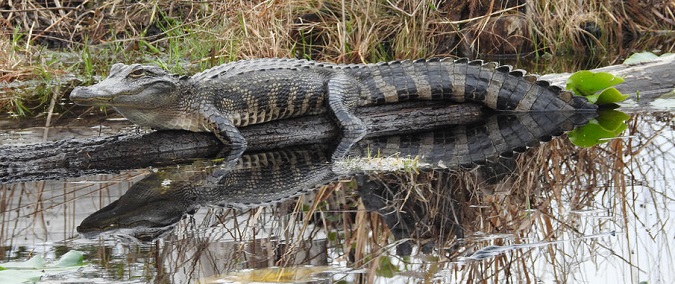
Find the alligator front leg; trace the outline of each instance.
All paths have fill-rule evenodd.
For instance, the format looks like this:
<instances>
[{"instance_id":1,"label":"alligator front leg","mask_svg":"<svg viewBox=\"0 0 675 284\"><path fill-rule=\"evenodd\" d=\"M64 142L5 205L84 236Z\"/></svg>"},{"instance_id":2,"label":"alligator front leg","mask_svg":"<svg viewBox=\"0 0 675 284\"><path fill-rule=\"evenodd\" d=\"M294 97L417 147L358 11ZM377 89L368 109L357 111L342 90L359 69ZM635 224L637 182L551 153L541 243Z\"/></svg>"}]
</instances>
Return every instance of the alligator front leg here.
<instances>
[{"instance_id":1,"label":"alligator front leg","mask_svg":"<svg viewBox=\"0 0 675 284\"><path fill-rule=\"evenodd\" d=\"M353 115L358 103L360 90L358 83L352 78L344 74L339 74L330 79L327 84L327 95L328 109L342 130L341 139L338 145L332 155L332 160L335 161L344 158L351 147L360 140L367 134L367 128L360 118Z\"/></svg>"},{"instance_id":2,"label":"alligator front leg","mask_svg":"<svg viewBox=\"0 0 675 284\"><path fill-rule=\"evenodd\" d=\"M206 121L206 128L212 132L223 144L230 146L230 150L225 159L225 164L235 163L247 148L247 142L241 133L228 118L219 112L212 109L207 108L203 115Z\"/></svg>"}]
</instances>

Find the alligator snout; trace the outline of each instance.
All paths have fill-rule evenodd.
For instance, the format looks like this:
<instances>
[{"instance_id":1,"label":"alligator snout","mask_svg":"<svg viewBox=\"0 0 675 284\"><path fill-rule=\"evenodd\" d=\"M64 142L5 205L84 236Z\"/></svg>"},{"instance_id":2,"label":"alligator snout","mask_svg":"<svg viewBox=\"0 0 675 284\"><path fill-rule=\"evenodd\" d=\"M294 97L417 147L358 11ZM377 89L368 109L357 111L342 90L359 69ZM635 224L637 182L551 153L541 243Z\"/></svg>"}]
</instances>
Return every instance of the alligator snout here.
<instances>
[{"instance_id":1,"label":"alligator snout","mask_svg":"<svg viewBox=\"0 0 675 284\"><path fill-rule=\"evenodd\" d=\"M97 106L102 104L106 104L110 102L112 98L109 94L105 94L100 91L96 91L96 89L90 87L80 86L72 90L69 97L71 101L79 105L90 106Z\"/></svg>"}]
</instances>

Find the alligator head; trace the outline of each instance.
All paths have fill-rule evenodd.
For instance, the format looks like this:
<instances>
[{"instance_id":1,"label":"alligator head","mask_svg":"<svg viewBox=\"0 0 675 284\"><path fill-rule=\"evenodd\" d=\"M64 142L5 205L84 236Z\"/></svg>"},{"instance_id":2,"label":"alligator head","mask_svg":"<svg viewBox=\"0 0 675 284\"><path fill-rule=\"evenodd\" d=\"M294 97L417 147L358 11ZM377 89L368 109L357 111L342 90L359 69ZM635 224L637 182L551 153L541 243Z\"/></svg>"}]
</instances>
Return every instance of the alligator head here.
<instances>
[{"instance_id":1,"label":"alligator head","mask_svg":"<svg viewBox=\"0 0 675 284\"><path fill-rule=\"evenodd\" d=\"M147 66L138 64L128 65L117 63L112 66L108 77L94 85L77 87L71 92L70 98L75 104L93 106L111 106L135 124L161 129L165 120L175 117L180 106L180 98L186 84L188 77L171 74L156 66Z\"/></svg>"},{"instance_id":2,"label":"alligator head","mask_svg":"<svg viewBox=\"0 0 675 284\"><path fill-rule=\"evenodd\" d=\"M180 209L175 207L171 202L154 201L153 205L143 201L144 204L136 204L117 200L86 218L77 228L78 232L87 238L93 239L99 236L107 236L122 237L144 241L150 241L158 238L172 231L175 226L185 214Z\"/></svg>"},{"instance_id":3,"label":"alligator head","mask_svg":"<svg viewBox=\"0 0 675 284\"><path fill-rule=\"evenodd\" d=\"M265 152L245 154L234 164L227 163L223 164L221 160L197 160L189 164L158 169L134 184L116 201L86 217L76 229L84 238L110 237L135 240L148 241L161 237L165 233L169 233L184 216L195 213L201 207L210 205L246 209L278 203L302 194L334 178L329 168L327 148L326 144L316 144Z\"/></svg>"},{"instance_id":4,"label":"alligator head","mask_svg":"<svg viewBox=\"0 0 675 284\"><path fill-rule=\"evenodd\" d=\"M158 67L152 66L146 66L138 64L128 65L117 63L112 66L108 77L95 85L84 87L77 87L71 92L70 99L74 102L81 105L109 105L115 107L130 107L148 109L160 108L175 101L176 92L179 88L180 77L176 75L167 73L166 71Z\"/></svg>"},{"instance_id":5,"label":"alligator head","mask_svg":"<svg viewBox=\"0 0 675 284\"><path fill-rule=\"evenodd\" d=\"M160 172L151 174L135 184L119 199L85 218L77 228L78 232L88 239L106 235L118 237L131 238L143 241L147 241L155 239L166 233L170 232L175 226L186 214L194 212L194 199L190 197L190 182L173 182L167 185L167 174Z\"/></svg>"}]
</instances>

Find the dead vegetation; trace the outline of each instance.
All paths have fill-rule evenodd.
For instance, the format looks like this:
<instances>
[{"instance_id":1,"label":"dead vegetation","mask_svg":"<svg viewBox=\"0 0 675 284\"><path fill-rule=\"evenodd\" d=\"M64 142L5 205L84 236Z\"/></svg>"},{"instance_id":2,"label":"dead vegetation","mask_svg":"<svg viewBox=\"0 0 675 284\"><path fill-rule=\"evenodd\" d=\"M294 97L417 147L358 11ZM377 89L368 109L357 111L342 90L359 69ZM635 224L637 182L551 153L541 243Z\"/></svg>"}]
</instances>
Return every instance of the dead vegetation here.
<instances>
[{"instance_id":1,"label":"dead vegetation","mask_svg":"<svg viewBox=\"0 0 675 284\"><path fill-rule=\"evenodd\" d=\"M337 230L349 228L345 236L345 255L353 256L352 263L369 271L382 270L378 257L405 257L401 247L410 242L412 255L432 255L455 275L453 281L470 283L508 279L514 282L526 282L544 278L534 267L544 268L553 275L547 275L560 282L574 282L583 277L583 263L592 262L594 266L607 261L619 267L643 267L646 263L637 263L632 248L638 250L638 255L650 254L649 245L632 247L636 237L662 248L670 259L668 240L672 227L667 225L668 212L663 212L662 205L673 202L667 184L675 172L662 164L673 160L671 139L674 118L671 113L635 115L624 137L615 139L601 146L585 149L576 148L566 139L557 139L520 155L513 164L506 160L496 164L475 169L447 172L421 173L413 172L383 175L375 179L385 185L379 200L386 200L384 206L375 211L368 207L369 199L360 187L358 203L336 199L334 204L353 204L342 218L333 218L353 225L331 224ZM426 261L420 276L426 279L439 272L433 262ZM649 272L635 270L633 277L644 279L657 276ZM481 251L494 245L503 251L486 257ZM641 208L658 213L656 219L640 215ZM617 257L601 256L610 251ZM411 266L416 260L404 258ZM647 233L640 224L650 226ZM453 266L458 262L464 265Z\"/></svg>"},{"instance_id":2,"label":"dead vegetation","mask_svg":"<svg viewBox=\"0 0 675 284\"><path fill-rule=\"evenodd\" d=\"M630 43L639 42L638 50L649 49L665 52L673 50L674 3L670 1L620 1L615 5L605 1L506 1L484 0L461 1L449 0L417 1L410 0L380 1L299 0L203 2L181 1L22 1L0 1L0 82L5 90L0 105L0 109L12 109L23 100L13 97L12 90L17 87L7 83L44 78L44 74L69 73L87 79L94 75L104 75L113 62L151 62L176 71L189 73L231 60L256 57L293 57L347 63L440 56L531 55L560 54L581 52L604 54L631 51ZM63 51L77 57L64 60Z\"/></svg>"}]
</instances>

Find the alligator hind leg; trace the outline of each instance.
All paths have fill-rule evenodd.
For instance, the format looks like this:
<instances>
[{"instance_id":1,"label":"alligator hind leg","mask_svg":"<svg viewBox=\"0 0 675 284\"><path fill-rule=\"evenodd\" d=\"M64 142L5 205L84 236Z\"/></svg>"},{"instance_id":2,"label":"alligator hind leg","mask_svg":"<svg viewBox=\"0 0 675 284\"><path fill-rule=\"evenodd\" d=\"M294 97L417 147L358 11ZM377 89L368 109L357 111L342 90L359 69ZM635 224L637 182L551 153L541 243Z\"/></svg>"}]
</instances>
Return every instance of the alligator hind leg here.
<instances>
[{"instance_id":1,"label":"alligator hind leg","mask_svg":"<svg viewBox=\"0 0 675 284\"><path fill-rule=\"evenodd\" d=\"M351 147L365 136L367 132L367 128L360 118L353 115L358 103L360 90L357 82L351 77L341 74L330 79L327 84L327 98L329 113L331 113L340 127L342 132L340 141L332 156L333 161L344 158Z\"/></svg>"}]
</instances>

